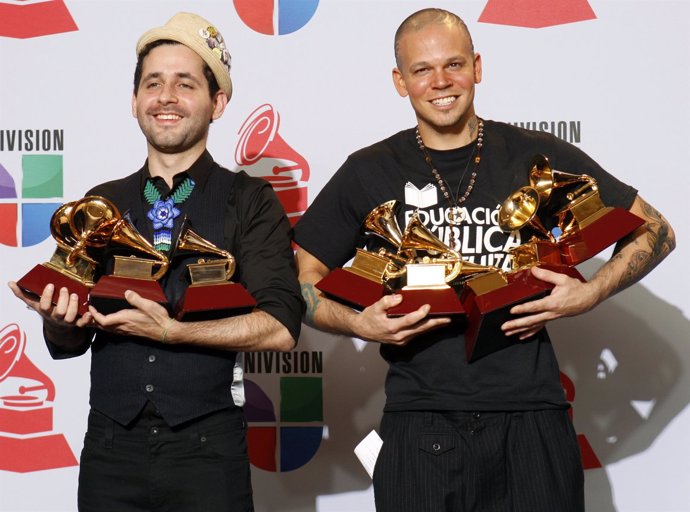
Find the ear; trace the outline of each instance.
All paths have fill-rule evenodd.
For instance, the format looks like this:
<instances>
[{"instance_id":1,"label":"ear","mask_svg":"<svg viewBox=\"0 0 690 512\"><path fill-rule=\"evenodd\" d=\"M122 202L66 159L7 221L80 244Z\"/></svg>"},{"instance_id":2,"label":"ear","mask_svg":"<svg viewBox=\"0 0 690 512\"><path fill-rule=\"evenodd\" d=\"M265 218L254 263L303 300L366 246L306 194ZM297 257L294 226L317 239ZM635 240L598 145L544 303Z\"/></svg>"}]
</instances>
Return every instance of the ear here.
<instances>
[{"instance_id":1,"label":"ear","mask_svg":"<svg viewBox=\"0 0 690 512\"><path fill-rule=\"evenodd\" d=\"M394 85L398 93L401 97L405 97L409 95L408 94L407 88L401 71L396 67L392 71L392 76Z\"/></svg>"},{"instance_id":2,"label":"ear","mask_svg":"<svg viewBox=\"0 0 690 512\"><path fill-rule=\"evenodd\" d=\"M481 55L477 53L474 58L474 80L475 84L479 84L481 82L482 76L482 68Z\"/></svg>"},{"instance_id":3,"label":"ear","mask_svg":"<svg viewBox=\"0 0 690 512\"><path fill-rule=\"evenodd\" d=\"M132 94L131 105L132 114L134 118L137 118L137 111L136 107L137 103L137 99L136 94Z\"/></svg>"},{"instance_id":4,"label":"ear","mask_svg":"<svg viewBox=\"0 0 690 512\"><path fill-rule=\"evenodd\" d=\"M221 117L228 103L228 98L227 94L223 91L218 91L213 99L213 107L212 120L216 120Z\"/></svg>"}]
</instances>

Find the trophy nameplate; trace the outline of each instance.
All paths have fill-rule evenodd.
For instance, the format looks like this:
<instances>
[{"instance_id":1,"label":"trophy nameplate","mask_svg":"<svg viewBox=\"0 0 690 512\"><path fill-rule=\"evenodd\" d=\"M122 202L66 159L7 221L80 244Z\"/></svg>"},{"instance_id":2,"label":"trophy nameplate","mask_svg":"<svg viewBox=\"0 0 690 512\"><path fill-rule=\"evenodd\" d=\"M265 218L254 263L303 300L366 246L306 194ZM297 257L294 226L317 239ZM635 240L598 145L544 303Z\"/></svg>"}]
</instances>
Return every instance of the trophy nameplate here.
<instances>
[{"instance_id":1,"label":"trophy nameplate","mask_svg":"<svg viewBox=\"0 0 690 512\"><path fill-rule=\"evenodd\" d=\"M187 287L183 296L175 305L174 310L175 317L181 321L189 321L215 319L247 313L253 310L256 305L256 301L242 284L229 281L236 268L235 258L228 251L219 248L193 231L185 225L181 230L173 257L181 255L212 255L221 259L208 259L201 257L196 262L187 265L190 283Z\"/></svg>"},{"instance_id":2,"label":"trophy nameplate","mask_svg":"<svg viewBox=\"0 0 690 512\"><path fill-rule=\"evenodd\" d=\"M327 297L357 310L362 310L376 302L386 293L386 288L383 283L386 270L390 260L384 256L357 248L356 254L351 267L337 268L330 272L314 286L324 293Z\"/></svg>"},{"instance_id":3,"label":"trophy nameplate","mask_svg":"<svg viewBox=\"0 0 690 512\"><path fill-rule=\"evenodd\" d=\"M50 231L58 246L49 261L38 265L17 281L17 285L25 292L36 297L40 297L46 285L51 283L55 286L51 302L56 306L61 288L66 288L70 294L76 294L78 298L78 316L83 315L88 309L88 295L94 284L97 262L88 255L89 248L103 247L105 239L109 237L113 218L119 215L114 205L104 198L97 196L87 196L78 201L74 201L63 204L54 212L50 222Z\"/></svg>"},{"instance_id":4,"label":"trophy nameplate","mask_svg":"<svg viewBox=\"0 0 690 512\"><path fill-rule=\"evenodd\" d=\"M213 319L247 313L255 307L256 302L242 284L226 281L226 262L221 260L202 262L188 265L191 283L187 288L182 300L178 303L175 309L176 319L183 321L188 321Z\"/></svg>"},{"instance_id":5,"label":"trophy nameplate","mask_svg":"<svg viewBox=\"0 0 690 512\"><path fill-rule=\"evenodd\" d=\"M406 265L406 285L394 292L403 296L402 302L396 306L388 309L386 314L390 317L402 316L414 312L426 303L431 307L427 316L451 316L464 314L465 310L455 289L446 283L446 264L418 263Z\"/></svg>"},{"instance_id":6,"label":"trophy nameplate","mask_svg":"<svg viewBox=\"0 0 690 512\"><path fill-rule=\"evenodd\" d=\"M160 262L133 256L114 256L114 270L112 275L105 275L99 278L89 294L89 303L95 307L101 314L109 314L123 309L127 309L132 307L126 300L124 295L127 290L132 290L144 298L154 301L162 305L166 305L167 301L160 285L154 276L153 267Z\"/></svg>"}]
</instances>

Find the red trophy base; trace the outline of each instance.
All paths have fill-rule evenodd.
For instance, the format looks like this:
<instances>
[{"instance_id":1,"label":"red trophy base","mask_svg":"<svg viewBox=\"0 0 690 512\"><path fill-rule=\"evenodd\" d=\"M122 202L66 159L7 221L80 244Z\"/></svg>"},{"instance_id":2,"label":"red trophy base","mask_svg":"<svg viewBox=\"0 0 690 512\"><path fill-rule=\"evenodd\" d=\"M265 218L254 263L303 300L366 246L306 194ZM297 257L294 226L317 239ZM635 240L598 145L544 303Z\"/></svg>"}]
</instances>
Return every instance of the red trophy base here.
<instances>
[{"instance_id":1,"label":"red trophy base","mask_svg":"<svg viewBox=\"0 0 690 512\"><path fill-rule=\"evenodd\" d=\"M316 288L323 292L330 298L336 301L358 310L362 310L376 302L385 294L385 288L382 283L373 281L354 273L341 268L336 268L316 284Z\"/></svg>"},{"instance_id":2,"label":"red trophy base","mask_svg":"<svg viewBox=\"0 0 690 512\"><path fill-rule=\"evenodd\" d=\"M78 313L81 317L88 309L88 297L91 288L80 281L66 275L43 264L39 264L17 281L17 285L24 291L36 297L40 297L46 285L51 283L55 285L55 289L52 300L53 305L57 304L60 289L64 287L71 293L76 293L79 298L79 304Z\"/></svg>"},{"instance_id":3,"label":"red trophy base","mask_svg":"<svg viewBox=\"0 0 690 512\"><path fill-rule=\"evenodd\" d=\"M223 283L190 285L187 289L183 298L176 308L176 318L181 321L188 321L216 319L250 312L257 303L242 284L225 282Z\"/></svg>"},{"instance_id":4,"label":"red trophy base","mask_svg":"<svg viewBox=\"0 0 690 512\"><path fill-rule=\"evenodd\" d=\"M572 235L562 238L558 244L561 248L562 258L563 263L570 266L577 265L589 259L627 235L631 233L644 224L644 220L636 215L622 208L610 208L603 211L602 215L595 220L582 227Z\"/></svg>"},{"instance_id":5,"label":"red trophy base","mask_svg":"<svg viewBox=\"0 0 690 512\"><path fill-rule=\"evenodd\" d=\"M467 311L468 321L468 327L465 333L465 345L467 361L472 362L492 353L510 346L518 341L517 336L506 336L501 328L504 323L518 317L509 312L513 306L526 302L539 299L549 294L554 285L535 278L529 268L506 275L507 282L503 285L482 293L474 290L471 285L471 280L466 283L462 295L462 301ZM584 282L585 280L575 268L562 265L550 265L546 264L539 267L565 274Z\"/></svg>"},{"instance_id":6,"label":"red trophy base","mask_svg":"<svg viewBox=\"0 0 690 512\"><path fill-rule=\"evenodd\" d=\"M89 295L89 303L95 307L101 314L109 314L131 307L124 297L124 292L128 290L134 291L144 298L155 301L164 306L167 304L166 298L158 282L154 280L107 275L101 277L92 289Z\"/></svg>"},{"instance_id":7,"label":"red trophy base","mask_svg":"<svg viewBox=\"0 0 690 512\"><path fill-rule=\"evenodd\" d=\"M397 290L395 293L403 296L403 300L399 305L387 310L387 317L399 317L415 311L425 304L429 305L431 309L428 315L433 317L463 315L465 314L465 310L454 288L448 287L449 288L429 289L406 289Z\"/></svg>"}]
</instances>

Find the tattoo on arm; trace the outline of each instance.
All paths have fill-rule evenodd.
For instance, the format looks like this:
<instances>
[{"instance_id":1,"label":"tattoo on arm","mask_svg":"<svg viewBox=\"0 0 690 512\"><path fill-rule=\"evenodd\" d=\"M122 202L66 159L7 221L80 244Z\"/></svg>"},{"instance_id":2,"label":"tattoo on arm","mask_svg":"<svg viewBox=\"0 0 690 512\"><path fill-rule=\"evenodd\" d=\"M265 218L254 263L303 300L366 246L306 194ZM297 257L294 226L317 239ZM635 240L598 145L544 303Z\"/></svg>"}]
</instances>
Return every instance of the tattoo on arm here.
<instances>
[{"instance_id":1,"label":"tattoo on arm","mask_svg":"<svg viewBox=\"0 0 690 512\"><path fill-rule=\"evenodd\" d=\"M617 287L617 291L624 289L643 278L675 248L675 238L672 233L667 222L661 213L643 200L641 200L646 221L646 236L649 249L639 247L633 253L628 262L626 272L622 275ZM623 246L631 243L638 247L639 243L630 236L623 239L617 247L611 261L621 259L622 255L618 251Z\"/></svg>"},{"instance_id":2,"label":"tattoo on arm","mask_svg":"<svg viewBox=\"0 0 690 512\"><path fill-rule=\"evenodd\" d=\"M314 285L309 283L303 283L301 286L301 292L306 304L306 308L304 316L304 320L307 325L314 326L314 317L320 302L319 296L315 289Z\"/></svg>"}]
</instances>

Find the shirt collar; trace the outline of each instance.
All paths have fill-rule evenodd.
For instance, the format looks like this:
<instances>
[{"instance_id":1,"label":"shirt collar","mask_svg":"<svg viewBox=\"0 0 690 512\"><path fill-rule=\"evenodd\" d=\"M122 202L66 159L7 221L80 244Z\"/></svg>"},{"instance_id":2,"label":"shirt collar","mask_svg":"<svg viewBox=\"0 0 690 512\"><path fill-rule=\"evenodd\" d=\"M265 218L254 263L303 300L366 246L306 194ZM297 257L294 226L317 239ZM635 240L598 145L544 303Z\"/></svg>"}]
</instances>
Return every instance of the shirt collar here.
<instances>
[{"instance_id":1,"label":"shirt collar","mask_svg":"<svg viewBox=\"0 0 690 512\"><path fill-rule=\"evenodd\" d=\"M195 182L197 187L204 187L211 169L214 163L213 158L206 149L195 162L188 169L177 174L173 178L173 184L176 184L187 176L191 177ZM142 191L148 179L157 180L151 176L148 166L148 158L142 169L140 185Z\"/></svg>"}]
</instances>

